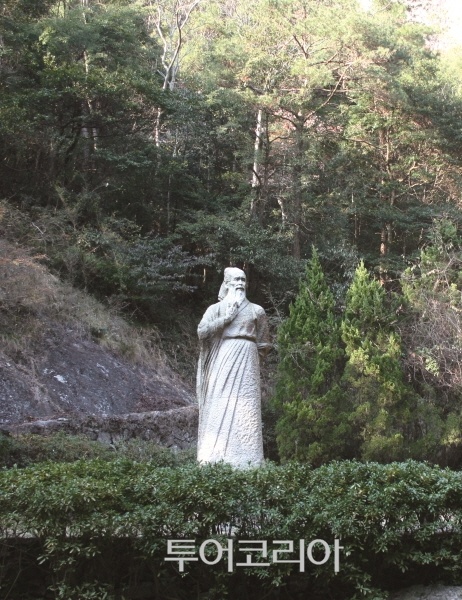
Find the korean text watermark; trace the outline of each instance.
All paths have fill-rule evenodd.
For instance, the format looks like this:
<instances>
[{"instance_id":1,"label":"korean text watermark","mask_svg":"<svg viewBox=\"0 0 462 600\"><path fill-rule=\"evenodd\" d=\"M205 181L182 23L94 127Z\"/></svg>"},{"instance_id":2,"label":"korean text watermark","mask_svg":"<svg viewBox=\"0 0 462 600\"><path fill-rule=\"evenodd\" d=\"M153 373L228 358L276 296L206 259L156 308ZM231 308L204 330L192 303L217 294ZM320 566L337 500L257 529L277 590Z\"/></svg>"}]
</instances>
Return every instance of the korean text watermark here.
<instances>
[{"instance_id":1,"label":"korean text watermark","mask_svg":"<svg viewBox=\"0 0 462 600\"><path fill-rule=\"evenodd\" d=\"M193 539L167 540L167 555L164 561L177 561L179 566L179 572L184 572L185 563L199 560L208 565L215 565L223 559L223 555L226 555L227 567L228 572L233 572L235 567L267 567L273 564L299 564L299 572L305 572L306 560L313 565L318 566L325 564L331 559L333 563L334 572L338 574L340 567L340 552L343 548L338 539L334 539L333 549L325 540L317 539L308 542L303 539L298 540L298 549L294 540L272 540L271 544L272 549L268 550L268 540L236 540L229 538L223 543L215 539L207 539L198 546ZM239 557L246 559L238 563Z\"/></svg>"}]
</instances>

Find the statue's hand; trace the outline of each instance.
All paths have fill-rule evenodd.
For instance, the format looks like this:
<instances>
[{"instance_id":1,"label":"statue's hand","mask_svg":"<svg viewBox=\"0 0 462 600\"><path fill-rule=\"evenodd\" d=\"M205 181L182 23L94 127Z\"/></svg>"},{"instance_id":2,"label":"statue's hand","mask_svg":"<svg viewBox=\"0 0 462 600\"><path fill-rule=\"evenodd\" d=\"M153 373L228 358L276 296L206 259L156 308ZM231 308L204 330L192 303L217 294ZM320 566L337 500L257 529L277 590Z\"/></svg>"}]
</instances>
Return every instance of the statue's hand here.
<instances>
[{"instance_id":1,"label":"statue's hand","mask_svg":"<svg viewBox=\"0 0 462 600\"><path fill-rule=\"evenodd\" d=\"M238 307L239 307L237 302L232 302L227 305L225 315L225 322L228 324L232 322L238 311Z\"/></svg>"}]
</instances>

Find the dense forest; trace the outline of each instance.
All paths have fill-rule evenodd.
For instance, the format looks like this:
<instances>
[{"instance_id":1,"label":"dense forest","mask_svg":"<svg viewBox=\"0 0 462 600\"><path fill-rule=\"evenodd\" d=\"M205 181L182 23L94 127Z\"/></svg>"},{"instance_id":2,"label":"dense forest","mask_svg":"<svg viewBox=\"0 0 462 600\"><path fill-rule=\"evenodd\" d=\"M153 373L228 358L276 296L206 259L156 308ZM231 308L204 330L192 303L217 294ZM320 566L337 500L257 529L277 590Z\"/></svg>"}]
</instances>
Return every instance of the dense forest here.
<instances>
[{"instance_id":1,"label":"dense forest","mask_svg":"<svg viewBox=\"0 0 462 600\"><path fill-rule=\"evenodd\" d=\"M436 31L412 18L418 2L408 0L376 0L367 12L354 0L5 0L0 11L0 234L32 251L57 275L119 309L140 326L156 326L188 378L194 374L195 327L206 306L215 301L225 266L234 265L246 270L250 299L264 306L271 318L276 342L271 365L277 378L265 408L270 454L285 461L294 458L317 465L333 459L356 458L385 462L413 457L459 468L462 463L462 311L460 271L462 244L462 52L439 52Z\"/></svg>"}]
</instances>

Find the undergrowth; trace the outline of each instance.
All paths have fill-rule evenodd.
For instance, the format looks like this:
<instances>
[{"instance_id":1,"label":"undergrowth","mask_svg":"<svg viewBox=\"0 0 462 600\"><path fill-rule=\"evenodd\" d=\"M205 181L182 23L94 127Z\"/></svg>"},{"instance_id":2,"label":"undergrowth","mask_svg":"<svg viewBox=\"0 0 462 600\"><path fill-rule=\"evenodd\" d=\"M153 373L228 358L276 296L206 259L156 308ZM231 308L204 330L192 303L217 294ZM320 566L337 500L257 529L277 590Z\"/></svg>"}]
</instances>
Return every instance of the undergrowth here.
<instances>
[{"instance_id":1,"label":"undergrowth","mask_svg":"<svg viewBox=\"0 0 462 600\"><path fill-rule=\"evenodd\" d=\"M91 339L115 353L125 357L134 363L146 366L155 365L158 371L169 371L168 359L160 347L159 334L154 327L137 328L121 317L117 306L107 307L88 294L62 282L47 269L43 262L47 260L45 255L30 255L27 251L4 240L0 240L0 280L2 284L0 291L0 339L2 350L6 355L13 356L20 352L26 355L33 355L33 344L39 341L44 332L58 324L63 324L72 329L73 335Z\"/></svg>"},{"instance_id":2,"label":"undergrowth","mask_svg":"<svg viewBox=\"0 0 462 600\"><path fill-rule=\"evenodd\" d=\"M46 461L64 463L69 463L84 459L93 460L113 461L123 458L139 462L150 462L160 467L177 466L195 460L195 452L191 450L172 450L158 445L151 441L138 439L128 440L109 445L88 439L85 435L70 435L62 432L46 436L31 434L13 436L0 433L0 467L7 468L15 467L22 468Z\"/></svg>"}]
</instances>

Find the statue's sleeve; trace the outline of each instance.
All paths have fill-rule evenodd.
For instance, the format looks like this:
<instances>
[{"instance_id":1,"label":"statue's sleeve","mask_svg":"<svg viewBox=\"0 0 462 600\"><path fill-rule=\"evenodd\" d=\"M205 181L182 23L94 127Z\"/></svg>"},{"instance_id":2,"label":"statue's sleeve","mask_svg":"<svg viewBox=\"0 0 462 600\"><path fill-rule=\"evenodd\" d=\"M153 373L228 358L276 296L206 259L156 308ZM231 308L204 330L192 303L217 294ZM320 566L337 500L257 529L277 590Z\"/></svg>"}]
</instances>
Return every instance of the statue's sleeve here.
<instances>
[{"instance_id":1,"label":"statue's sleeve","mask_svg":"<svg viewBox=\"0 0 462 600\"><path fill-rule=\"evenodd\" d=\"M205 340L210 338L214 336L220 330L224 329L225 325L225 318L219 316L219 310L217 305L213 305L208 308L199 324L198 329L198 336L200 340Z\"/></svg>"},{"instance_id":2,"label":"statue's sleeve","mask_svg":"<svg viewBox=\"0 0 462 600\"><path fill-rule=\"evenodd\" d=\"M270 342L269 335L269 329L268 322L265 311L262 307L258 307L256 312L257 320L257 346L260 356L263 357L267 355L272 346Z\"/></svg>"}]
</instances>

